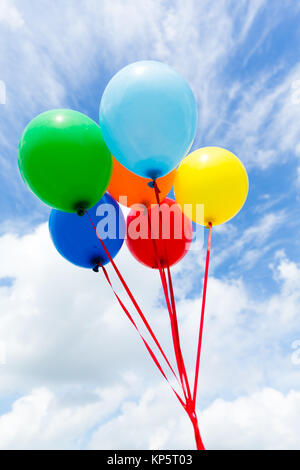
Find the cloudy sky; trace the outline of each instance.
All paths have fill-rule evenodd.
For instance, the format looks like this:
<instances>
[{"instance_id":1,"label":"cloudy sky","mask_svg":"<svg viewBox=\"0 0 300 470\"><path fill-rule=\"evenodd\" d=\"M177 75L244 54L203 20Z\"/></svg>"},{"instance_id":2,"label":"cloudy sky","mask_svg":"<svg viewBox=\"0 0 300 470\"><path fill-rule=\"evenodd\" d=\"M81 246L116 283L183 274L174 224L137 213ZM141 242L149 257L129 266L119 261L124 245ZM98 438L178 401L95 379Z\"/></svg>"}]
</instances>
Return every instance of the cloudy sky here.
<instances>
[{"instance_id":1,"label":"cloudy sky","mask_svg":"<svg viewBox=\"0 0 300 470\"><path fill-rule=\"evenodd\" d=\"M17 145L23 128L38 113L57 107L71 108L85 113L97 121L100 98L108 81L121 67L136 60L153 59L164 61L181 73L190 84L197 98L199 121L194 148L209 145L226 147L240 157L249 171L250 193L243 211L233 220L214 231L203 349L199 385L198 414L203 439L208 449L261 449L300 448L300 221L299 213L300 185L300 29L300 5L293 0L274 2L263 0L188 0L184 1L122 0L0 0L0 384L0 449L167 449L194 448L193 432L187 418L147 355L139 339L113 298L101 275L74 267L61 258L51 244L47 226L49 210L29 192L21 180L17 167ZM200 246L173 269L184 352L189 373L193 374L203 275L204 248ZM116 260L170 355L170 332L157 273L142 267L132 260L124 247Z\"/></svg>"}]
</instances>

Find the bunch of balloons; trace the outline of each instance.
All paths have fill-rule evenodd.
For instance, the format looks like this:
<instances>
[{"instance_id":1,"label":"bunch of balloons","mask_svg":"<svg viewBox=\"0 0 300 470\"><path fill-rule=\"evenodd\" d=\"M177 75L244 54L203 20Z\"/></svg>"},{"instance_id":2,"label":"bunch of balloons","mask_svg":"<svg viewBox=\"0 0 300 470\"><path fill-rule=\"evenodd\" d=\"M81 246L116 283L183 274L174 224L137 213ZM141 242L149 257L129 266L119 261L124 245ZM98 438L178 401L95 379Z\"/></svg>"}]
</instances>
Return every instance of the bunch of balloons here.
<instances>
[{"instance_id":1,"label":"bunch of balloons","mask_svg":"<svg viewBox=\"0 0 300 470\"><path fill-rule=\"evenodd\" d=\"M188 154L194 141L197 125L197 106L192 90L184 79L168 65L154 61L140 61L127 66L117 73L108 84L102 96L100 107L100 126L88 117L72 110L62 109L45 112L31 121L25 129L19 144L18 164L22 177L34 194L52 208L49 223L50 234L57 251L76 266L102 271L122 309L138 332L151 357L186 411L193 425L198 449L204 449L198 425L196 410L196 400L209 262L212 227L227 221L237 214L245 202L248 191L248 178L243 163L232 153L220 147L205 147ZM194 385L192 390L187 374L181 349L174 292L170 267L181 260L189 250L193 239L193 222L207 227L209 231ZM130 253L142 264L159 271L169 316L177 370L171 364L114 260L125 240ZM134 308L140 317L159 351L160 359L138 328L130 312L115 290L105 267L109 262L115 270ZM176 381L176 387L171 383L161 363L161 358ZM131 208L126 223L119 203ZM167 233L164 224L163 207L169 214ZM176 201L167 197L173 186Z\"/></svg>"}]
</instances>

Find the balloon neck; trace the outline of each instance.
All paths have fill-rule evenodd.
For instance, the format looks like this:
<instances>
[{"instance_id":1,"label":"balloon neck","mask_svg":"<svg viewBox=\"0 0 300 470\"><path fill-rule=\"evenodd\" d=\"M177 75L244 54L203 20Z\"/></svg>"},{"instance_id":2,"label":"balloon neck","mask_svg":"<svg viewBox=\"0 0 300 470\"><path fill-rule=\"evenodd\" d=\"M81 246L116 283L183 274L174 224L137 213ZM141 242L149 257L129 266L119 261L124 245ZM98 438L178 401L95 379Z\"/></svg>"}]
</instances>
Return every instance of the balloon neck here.
<instances>
[{"instance_id":1,"label":"balloon neck","mask_svg":"<svg viewBox=\"0 0 300 470\"><path fill-rule=\"evenodd\" d=\"M74 206L74 209L78 215L79 216L81 217L85 215L86 211L86 209L90 207L90 202L86 200L80 200L82 201L78 201Z\"/></svg>"},{"instance_id":2,"label":"balloon neck","mask_svg":"<svg viewBox=\"0 0 300 470\"><path fill-rule=\"evenodd\" d=\"M153 189L155 188L156 179L151 180L153 181L148 182L148 186Z\"/></svg>"},{"instance_id":3,"label":"balloon neck","mask_svg":"<svg viewBox=\"0 0 300 470\"><path fill-rule=\"evenodd\" d=\"M100 268L102 268L105 263L104 259L100 258L102 257L96 256L98 257L93 257L90 261L92 266L94 266L93 271L97 273L99 272Z\"/></svg>"},{"instance_id":4,"label":"balloon neck","mask_svg":"<svg viewBox=\"0 0 300 470\"><path fill-rule=\"evenodd\" d=\"M156 194L160 194L161 192L157 184L156 178L153 178L152 181L149 182L148 185L150 188L155 189L155 191L158 193Z\"/></svg>"},{"instance_id":5,"label":"balloon neck","mask_svg":"<svg viewBox=\"0 0 300 470\"><path fill-rule=\"evenodd\" d=\"M81 217L85 215L85 209L82 208L78 208L77 211L77 215Z\"/></svg>"}]
</instances>

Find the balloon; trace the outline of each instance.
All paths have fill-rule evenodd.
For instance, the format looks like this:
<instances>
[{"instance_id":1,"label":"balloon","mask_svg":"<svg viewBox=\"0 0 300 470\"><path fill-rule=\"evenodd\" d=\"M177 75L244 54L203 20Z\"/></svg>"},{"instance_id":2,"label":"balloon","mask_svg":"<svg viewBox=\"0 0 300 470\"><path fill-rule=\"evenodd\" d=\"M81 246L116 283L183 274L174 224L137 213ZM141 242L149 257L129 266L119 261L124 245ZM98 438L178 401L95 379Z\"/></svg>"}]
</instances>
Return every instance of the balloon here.
<instances>
[{"instance_id":1,"label":"balloon","mask_svg":"<svg viewBox=\"0 0 300 470\"><path fill-rule=\"evenodd\" d=\"M113 171L111 180L107 191L118 201L124 205L130 207L135 204L142 204L149 207L152 204L157 204L157 202L154 188L151 185L152 180L144 178L135 174L128 170L113 157ZM161 201L164 200L172 188L176 172L176 169L170 173L156 180L160 192L159 196Z\"/></svg>"},{"instance_id":2,"label":"balloon","mask_svg":"<svg viewBox=\"0 0 300 470\"><path fill-rule=\"evenodd\" d=\"M174 186L175 196L176 200L186 214L195 222L205 226L209 224L218 225L228 221L238 213L246 201L249 186L247 173L241 161L231 152L222 148L216 147L204 147L193 152L184 159L177 171ZM204 205L204 218L200 205Z\"/></svg>"},{"instance_id":3,"label":"balloon","mask_svg":"<svg viewBox=\"0 0 300 470\"><path fill-rule=\"evenodd\" d=\"M159 258L161 267L165 267L174 265L182 259L190 248L193 236L193 230L191 221L182 213L180 207L173 200L166 198L160 206L153 206L149 212L143 207L132 209L127 218L127 230L126 243L132 255L141 263L152 268L158 269L157 257ZM151 231L149 224L149 216L151 221Z\"/></svg>"},{"instance_id":4,"label":"balloon","mask_svg":"<svg viewBox=\"0 0 300 470\"><path fill-rule=\"evenodd\" d=\"M57 250L62 256L75 265L86 268L95 268L99 262L102 265L108 264L109 260L87 215L80 217L76 214L63 212L53 209L51 212L49 222L49 228L52 240ZM123 245L125 234L125 220L121 210L118 204L109 194L105 194L100 201L93 207L88 212L93 222L97 228L99 234L111 256L115 257Z\"/></svg>"},{"instance_id":5,"label":"balloon","mask_svg":"<svg viewBox=\"0 0 300 470\"><path fill-rule=\"evenodd\" d=\"M196 102L193 94L187 82L176 72L168 66L162 63L154 61L141 61L126 66L113 77L107 86L103 94L100 107L100 123L104 138L111 152L119 162L131 171L143 177L150 178L157 178L167 174L176 167L189 150L195 137L197 116Z\"/></svg>"},{"instance_id":6,"label":"balloon","mask_svg":"<svg viewBox=\"0 0 300 470\"><path fill-rule=\"evenodd\" d=\"M24 131L19 144L19 150L18 161L21 174L25 182L34 193L45 203L57 209L67 212L75 212L90 208L98 202L105 192L110 180L112 169L112 158L103 139L101 131L98 125L88 117L78 112L65 109L44 112L31 121Z\"/></svg>"}]
</instances>

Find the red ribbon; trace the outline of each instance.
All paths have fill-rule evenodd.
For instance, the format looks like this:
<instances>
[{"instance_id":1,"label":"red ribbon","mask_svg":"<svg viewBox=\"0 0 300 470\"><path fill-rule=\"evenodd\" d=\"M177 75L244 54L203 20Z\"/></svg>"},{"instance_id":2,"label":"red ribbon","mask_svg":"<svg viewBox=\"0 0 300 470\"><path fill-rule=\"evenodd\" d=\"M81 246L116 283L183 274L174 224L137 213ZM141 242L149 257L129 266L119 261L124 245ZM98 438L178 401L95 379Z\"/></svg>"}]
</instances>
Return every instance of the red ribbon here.
<instances>
[{"instance_id":1,"label":"red ribbon","mask_svg":"<svg viewBox=\"0 0 300 470\"><path fill-rule=\"evenodd\" d=\"M168 293L168 288L165 274L161 264L155 240L152 236L151 225L151 219L148 211L148 221L150 232L151 239L153 244L153 247L155 255L156 262L158 267L162 285L167 306L169 314L171 327L172 338L176 361L180 379L183 392L187 401L187 396L186 394L183 380L182 363L183 362L180 347L177 340L175 327L173 319L173 313Z\"/></svg>"},{"instance_id":2,"label":"red ribbon","mask_svg":"<svg viewBox=\"0 0 300 470\"><path fill-rule=\"evenodd\" d=\"M168 255L166 245L165 246L165 255L164 257L167 261L168 284L169 284L170 297L169 299L168 288L165 273L161 265L154 239L153 241L154 249L157 263L159 270L167 306L168 308L171 326L174 349L179 373L182 386L186 399L186 400L191 399L191 394L185 366L181 349L177 316L171 273L168 261ZM161 203L159 194L161 194L156 181L153 181L157 204L160 208ZM163 227L162 214L160 210L159 215L161 228ZM150 216L148 217L150 229L151 231L151 221ZM170 298L171 300L172 307L170 304Z\"/></svg>"},{"instance_id":3,"label":"red ribbon","mask_svg":"<svg viewBox=\"0 0 300 470\"><path fill-rule=\"evenodd\" d=\"M169 289L172 307L170 306L170 302L167 284L164 270L161 268L161 264L155 246L155 240L153 240L154 248L163 288L170 319L172 334L174 349L179 373L183 391L186 399L186 411L193 425L197 450L205 450L199 429L197 415L195 409L195 402L192 400L190 388L185 366L180 343L179 331L174 292L170 268L169 264L167 262L167 268ZM160 191L156 181L153 182L157 203L160 207L160 196L159 198ZM160 221L161 227L163 227L161 211L160 214ZM168 260L167 251L165 247L165 259ZM149 225L150 223L150 216L149 218Z\"/></svg>"},{"instance_id":4,"label":"red ribbon","mask_svg":"<svg viewBox=\"0 0 300 470\"><path fill-rule=\"evenodd\" d=\"M139 329L129 312L120 298L113 287L107 271L103 265L99 265L102 269L106 279L111 288L121 307L138 333L149 353L154 362L161 373L170 386L176 396L183 407L185 407L185 404L179 395L169 381L160 364L154 353L148 343L145 339L141 333Z\"/></svg>"},{"instance_id":5,"label":"red ribbon","mask_svg":"<svg viewBox=\"0 0 300 470\"><path fill-rule=\"evenodd\" d=\"M178 344L178 348L180 353L181 359L181 364L184 381L185 381L186 391L188 398L191 398L191 393L188 379L184 362L181 348L179 332L177 314L175 300L173 285L172 280L171 273L169 265L167 266L168 280L170 294L173 313L174 329L175 327L176 339Z\"/></svg>"},{"instance_id":6,"label":"red ribbon","mask_svg":"<svg viewBox=\"0 0 300 470\"><path fill-rule=\"evenodd\" d=\"M186 403L182 399L169 381L156 356L141 333L128 310L114 289L107 272L103 265L99 265L102 269L106 279L121 307L141 338L152 359L163 376L168 383L181 404L187 413L193 425L196 443L198 450L205 450L201 437L199 429L197 416L195 410L198 378L203 329L205 304L208 274L209 258L211 239L211 223L210 225L209 240L208 245L205 274L203 293L200 327L195 376L193 399L192 398L188 379L181 349L178 324L173 286L172 281L170 268L167 263L168 283L164 269L161 265L154 238L154 249L163 289L169 314L174 349L180 380ZM100 236L92 220L87 211L86 212L98 238L117 275L139 315L159 350L176 379L178 381L177 376L154 333L115 263ZM160 206L159 194L160 192L156 182L154 180L154 186L157 202ZM151 222L149 216L149 225L151 231Z\"/></svg>"},{"instance_id":7,"label":"red ribbon","mask_svg":"<svg viewBox=\"0 0 300 470\"><path fill-rule=\"evenodd\" d=\"M126 291L129 297L136 309L148 331L171 370L177 381L178 380L175 372L165 354L160 344L148 322L136 301L128 286L116 265L100 236L99 235L97 230L88 212L86 211L87 216L88 216L90 221L101 244L113 267L118 277Z\"/></svg>"},{"instance_id":8,"label":"red ribbon","mask_svg":"<svg viewBox=\"0 0 300 470\"><path fill-rule=\"evenodd\" d=\"M202 304L201 313L200 326L198 343L196 364L195 375L194 387L193 398L194 407L196 407L196 403L197 391L199 371L201 351L202 345L203 330L204 324L204 317L206 301L207 284L208 280L209 263L211 247L212 228L212 224L209 222L209 231L207 247L206 260L205 272L203 288Z\"/></svg>"}]
</instances>

